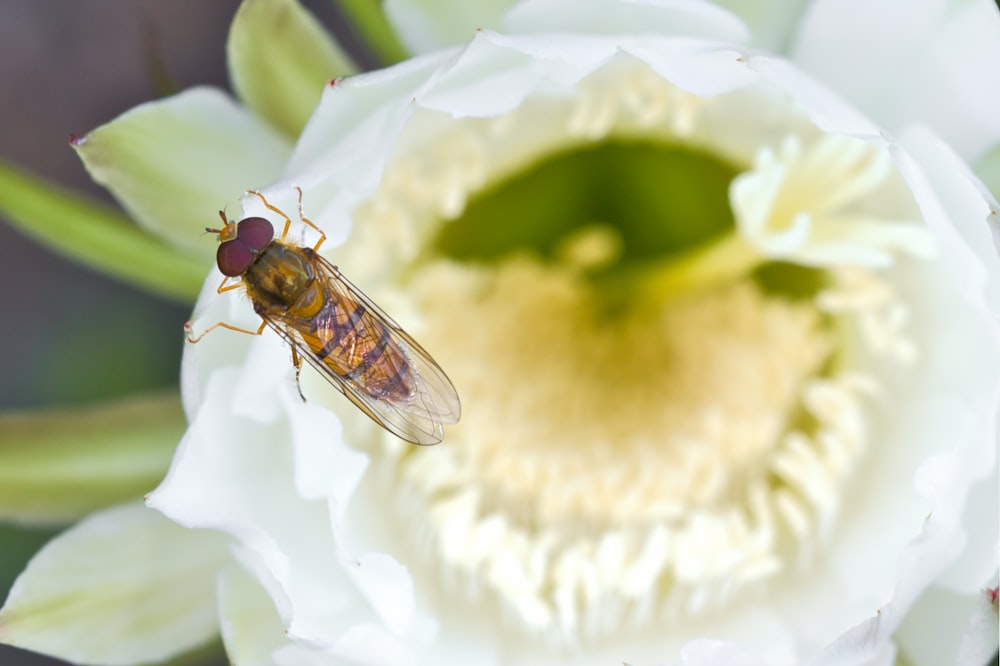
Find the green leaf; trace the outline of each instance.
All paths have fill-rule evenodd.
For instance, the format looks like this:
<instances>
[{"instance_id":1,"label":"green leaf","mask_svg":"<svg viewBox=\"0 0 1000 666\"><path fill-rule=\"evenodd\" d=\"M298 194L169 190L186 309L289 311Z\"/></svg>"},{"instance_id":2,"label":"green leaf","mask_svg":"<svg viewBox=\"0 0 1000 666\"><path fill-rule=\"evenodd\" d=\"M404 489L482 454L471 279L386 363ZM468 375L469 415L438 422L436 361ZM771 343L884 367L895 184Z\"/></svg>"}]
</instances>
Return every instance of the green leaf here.
<instances>
[{"instance_id":1,"label":"green leaf","mask_svg":"<svg viewBox=\"0 0 1000 666\"><path fill-rule=\"evenodd\" d=\"M337 7L348 16L353 26L363 39L366 46L386 65L403 61L409 56L386 17L381 0L340 0Z\"/></svg>"},{"instance_id":2,"label":"green leaf","mask_svg":"<svg viewBox=\"0 0 1000 666\"><path fill-rule=\"evenodd\" d=\"M32 556L50 539L56 534L54 528L40 528L36 526L26 527L7 524L0 524L0 543L4 544L0 552L0 589L9 590L17 576L21 573Z\"/></svg>"},{"instance_id":3,"label":"green leaf","mask_svg":"<svg viewBox=\"0 0 1000 666\"><path fill-rule=\"evenodd\" d=\"M183 528L138 502L96 513L51 541L36 554L14 585L0 614L0 641L81 664L138 664L174 657L207 643L219 632L214 590L217 574L229 559L226 537L217 532Z\"/></svg>"},{"instance_id":4,"label":"green leaf","mask_svg":"<svg viewBox=\"0 0 1000 666\"><path fill-rule=\"evenodd\" d=\"M395 27L396 33L411 53L425 53L442 48L468 43L479 29L492 29L501 30L505 27L502 22L504 14L517 4L516 0L477 0L473 3L466 0L385 0L385 13L390 24Z\"/></svg>"},{"instance_id":5,"label":"green leaf","mask_svg":"<svg viewBox=\"0 0 1000 666\"><path fill-rule=\"evenodd\" d=\"M230 30L227 47L230 75L235 91L247 106L291 138L298 136L319 100L326 83L332 78L356 72L356 66L310 13L295 0L244 0L236 14Z\"/></svg>"},{"instance_id":6,"label":"green leaf","mask_svg":"<svg viewBox=\"0 0 1000 666\"><path fill-rule=\"evenodd\" d=\"M197 296L208 268L205 262L166 244L138 227L118 211L89 200L22 172L0 162L0 213L22 232L70 258L127 282L182 302L193 302Z\"/></svg>"},{"instance_id":7,"label":"green leaf","mask_svg":"<svg viewBox=\"0 0 1000 666\"><path fill-rule=\"evenodd\" d=\"M97 509L141 497L156 486L168 469L173 452L186 427L177 390L171 390L85 409L50 410L0 415L0 519L24 523L51 524L76 520Z\"/></svg>"},{"instance_id":8,"label":"green leaf","mask_svg":"<svg viewBox=\"0 0 1000 666\"><path fill-rule=\"evenodd\" d=\"M280 177L291 151L291 143L261 119L250 113L222 91L210 88L192 88L172 97L139 105L72 143L94 180L108 187L129 214L145 229L204 261L203 276L213 264L217 243L203 232L206 226L219 224L216 211L239 198L249 188L263 187ZM142 257L133 257L137 263L142 263Z\"/></svg>"},{"instance_id":9,"label":"green leaf","mask_svg":"<svg viewBox=\"0 0 1000 666\"><path fill-rule=\"evenodd\" d=\"M220 574L217 589L220 613L226 620L221 629L222 637L228 654L233 662L245 666L269 666L273 663L273 655L276 650L289 643L288 637L274 629L283 625L274 603L257 580L239 565L232 565L223 569Z\"/></svg>"}]
</instances>

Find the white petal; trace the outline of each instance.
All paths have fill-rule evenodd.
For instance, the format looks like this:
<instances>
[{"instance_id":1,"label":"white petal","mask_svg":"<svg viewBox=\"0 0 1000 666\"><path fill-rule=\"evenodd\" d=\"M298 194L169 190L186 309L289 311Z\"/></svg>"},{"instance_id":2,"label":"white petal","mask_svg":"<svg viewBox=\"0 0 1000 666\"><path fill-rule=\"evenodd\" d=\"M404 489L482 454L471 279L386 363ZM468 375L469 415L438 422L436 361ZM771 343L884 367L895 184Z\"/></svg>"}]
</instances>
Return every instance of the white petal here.
<instances>
[{"instance_id":1,"label":"white petal","mask_svg":"<svg viewBox=\"0 0 1000 666\"><path fill-rule=\"evenodd\" d=\"M212 591L217 571L229 557L224 540L219 534L183 529L141 504L118 507L92 515L47 544L32 560L15 583L0 616L0 639L7 643L84 664L131 664L169 658L201 645L218 632Z\"/></svg>"},{"instance_id":2,"label":"white petal","mask_svg":"<svg viewBox=\"0 0 1000 666\"><path fill-rule=\"evenodd\" d=\"M993 236L1000 224L1000 206L977 180L968 167L948 146L925 128L917 126L907 129L899 140L905 151L896 151L895 158L902 174L910 186L927 224L955 275L956 286L969 301L1000 318L1000 264Z\"/></svg>"},{"instance_id":3,"label":"white petal","mask_svg":"<svg viewBox=\"0 0 1000 666\"><path fill-rule=\"evenodd\" d=\"M995 572L992 578L990 587L979 594L975 609L961 638L954 662L955 666L961 666L968 664L988 663L989 658L997 653L999 640L997 631L998 619L997 596L997 584L998 578Z\"/></svg>"},{"instance_id":4,"label":"white petal","mask_svg":"<svg viewBox=\"0 0 1000 666\"><path fill-rule=\"evenodd\" d=\"M927 122L966 159L973 159L1000 138L1000 86L996 85L995 67L1000 60L1000 16L993 1L945 2L941 0L897 0L874 2L863 0L819 0L813 3L803 22L793 49L793 59L854 103L892 133L911 122Z\"/></svg>"},{"instance_id":5,"label":"white petal","mask_svg":"<svg viewBox=\"0 0 1000 666\"><path fill-rule=\"evenodd\" d=\"M503 28L513 33L522 34L543 33L547 34L602 35L677 35L691 38L743 43L749 40L749 31L737 16L714 4L700 0L589 0L583 3L572 0L529 0L519 4L504 17Z\"/></svg>"},{"instance_id":6,"label":"white petal","mask_svg":"<svg viewBox=\"0 0 1000 666\"><path fill-rule=\"evenodd\" d=\"M787 60L767 55L756 55L748 58L748 66L789 95L802 106L813 122L822 130L826 132L864 138L880 137L880 128L826 85L821 79L813 78Z\"/></svg>"},{"instance_id":7,"label":"white petal","mask_svg":"<svg viewBox=\"0 0 1000 666\"><path fill-rule=\"evenodd\" d=\"M371 193L381 180L384 166L405 121L413 113L413 98L441 63L453 55L448 51L421 58L412 59L394 67L337 81L327 87L312 118L304 130L286 168L284 181L267 189L265 193L269 198L273 192L286 193L292 184L301 186L305 192L304 204L309 212L309 217L328 233L327 247L337 247L349 234L353 207L365 196Z\"/></svg>"},{"instance_id":8,"label":"white petal","mask_svg":"<svg viewBox=\"0 0 1000 666\"><path fill-rule=\"evenodd\" d=\"M885 415L893 439L875 450L857 487L869 489L853 497L831 557L832 571L842 576L837 594L823 602L839 604L846 597L864 598L866 585L870 607L879 611L850 629L820 653L815 664L854 664L882 658L893 635L919 597L957 562L969 545L960 516L970 491L995 467L997 382L1000 372L995 333L985 315L956 297L944 263L939 261L936 270L918 269L908 275L903 266L899 282L905 290L904 301L914 306L912 330L923 353L918 381L902 373L892 381L889 372L883 375L901 407ZM995 545L987 543L976 546L995 558ZM855 617L865 606L855 606ZM885 584L895 581L892 591ZM981 551L973 559L983 560Z\"/></svg>"},{"instance_id":9,"label":"white petal","mask_svg":"<svg viewBox=\"0 0 1000 666\"><path fill-rule=\"evenodd\" d=\"M205 389L204 401L179 450L167 478L149 497L147 502L186 526L218 529L232 535L240 545L236 555L269 592L291 636L333 648L359 619L374 614L387 623L387 631L406 632L414 612L412 582L407 572L387 556L371 553L354 556L345 546L337 515L348 501L366 466L366 457L345 447L335 436L341 428L334 414L299 399L290 381L276 384L270 393L241 404L239 412L233 411L233 397L244 383L241 372L233 367L214 371ZM261 423L254 415L255 409L268 410L267 401L282 407L288 421Z\"/></svg>"},{"instance_id":10,"label":"white petal","mask_svg":"<svg viewBox=\"0 0 1000 666\"><path fill-rule=\"evenodd\" d=\"M897 633L900 649L913 666L936 666L948 664L984 666L993 654L989 649L989 641L979 643L979 658L965 658L957 660L960 644L973 616L980 612L982 619L987 619L984 609L993 617L993 650L996 650L996 616L985 600L985 595L980 591L970 595L957 595L932 586L920 599L907 616Z\"/></svg>"},{"instance_id":11,"label":"white petal","mask_svg":"<svg viewBox=\"0 0 1000 666\"><path fill-rule=\"evenodd\" d=\"M775 662L767 661L756 655L751 654L743 649L733 644L713 640L701 639L692 642L684 647L681 653L681 658L676 666L768 666Z\"/></svg>"},{"instance_id":12,"label":"white petal","mask_svg":"<svg viewBox=\"0 0 1000 666\"><path fill-rule=\"evenodd\" d=\"M319 649L300 644L288 644L275 653L275 663L279 666L338 666L344 664L353 664L371 666L409 666L416 663L412 651L382 627L374 623L363 623L348 627L333 646L325 649Z\"/></svg>"}]
</instances>

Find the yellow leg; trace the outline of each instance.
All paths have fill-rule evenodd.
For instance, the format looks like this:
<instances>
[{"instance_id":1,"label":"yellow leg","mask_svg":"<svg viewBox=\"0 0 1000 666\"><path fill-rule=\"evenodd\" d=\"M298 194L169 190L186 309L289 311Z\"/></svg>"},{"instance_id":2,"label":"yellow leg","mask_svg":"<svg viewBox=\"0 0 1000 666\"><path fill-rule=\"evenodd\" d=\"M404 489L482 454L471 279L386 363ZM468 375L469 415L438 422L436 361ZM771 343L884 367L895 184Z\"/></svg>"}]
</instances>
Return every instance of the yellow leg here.
<instances>
[{"instance_id":1,"label":"yellow leg","mask_svg":"<svg viewBox=\"0 0 1000 666\"><path fill-rule=\"evenodd\" d=\"M317 225L304 215L302 202L303 194L300 187L296 186L294 189L298 192L298 212L301 221L317 231L320 236L313 248L313 252L318 251L319 247L326 241L326 234Z\"/></svg>"},{"instance_id":2,"label":"yellow leg","mask_svg":"<svg viewBox=\"0 0 1000 666\"><path fill-rule=\"evenodd\" d=\"M300 381L300 377L302 366L302 358L294 346L291 346L292 360L295 370L295 382L297 390L302 401L306 403L306 399L302 391Z\"/></svg>"},{"instance_id":3,"label":"yellow leg","mask_svg":"<svg viewBox=\"0 0 1000 666\"><path fill-rule=\"evenodd\" d=\"M198 336L193 336L192 322L188 321L184 326L185 336L188 342L193 343L197 343L209 333L218 328L222 328L241 333L252 335L261 335L266 326L266 322L262 321L260 327L255 331L238 327L221 321L214 324L203 331Z\"/></svg>"},{"instance_id":4,"label":"yellow leg","mask_svg":"<svg viewBox=\"0 0 1000 666\"><path fill-rule=\"evenodd\" d=\"M268 202L261 192L254 190L247 190L245 194L253 195L259 198L266 208L279 215L286 221L279 239L283 241L287 235L289 231L291 223L291 219L281 210Z\"/></svg>"},{"instance_id":5,"label":"yellow leg","mask_svg":"<svg viewBox=\"0 0 1000 666\"><path fill-rule=\"evenodd\" d=\"M221 294L238 288L242 286L242 281L237 281L230 285L226 287L226 282L231 278L227 276L222 281L217 289L217 293Z\"/></svg>"},{"instance_id":6,"label":"yellow leg","mask_svg":"<svg viewBox=\"0 0 1000 666\"><path fill-rule=\"evenodd\" d=\"M303 194L301 187L295 186L294 188L298 194L298 212L300 221L314 229L318 233L320 237L312 249L317 252L319 248L325 241L327 235L312 221L304 215L302 202ZM290 229L291 221L289 217L283 211L269 203L263 195L259 191L253 190L247 190L247 194L253 195L257 197L261 200L265 207L279 215L285 220L285 224L279 240L284 241Z\"/></svg>"}]
</instances>

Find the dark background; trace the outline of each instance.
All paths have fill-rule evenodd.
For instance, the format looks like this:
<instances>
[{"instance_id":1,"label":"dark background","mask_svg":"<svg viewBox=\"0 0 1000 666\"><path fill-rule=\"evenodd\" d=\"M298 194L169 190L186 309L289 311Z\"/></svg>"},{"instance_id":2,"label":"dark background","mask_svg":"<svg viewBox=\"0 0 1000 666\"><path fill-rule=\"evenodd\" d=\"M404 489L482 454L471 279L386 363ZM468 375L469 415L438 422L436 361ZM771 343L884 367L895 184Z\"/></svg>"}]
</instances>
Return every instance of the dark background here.
<instances>
[{"instance_id":1,"label":"dark background","mask_svg":"<svg viewBox=\"0 0 1000 666\"><path fill-rule=\"evenodd\" d=\"M180 89L205 83L228 89L225 54L228 26L239 0L86 0L3 0L0 4L0 159L103 200L112 201L103 189L92 183L66 139L70 133L83 134L138 104L159 96L150 52L156 54ZM182 341L182 326L189 313L189 305L172 302L116 282L54 254L19 234L0 217L0 411L96 402L149 388L176 385ZM0 599L35 548L53 534L5 529L0 530ZM0 645L0 666L37 666L62 663ZM345 31L331 0L303 0L325 25L337 32ZM191 226L197 230L206 223L196 219ZM206 211L207 222L215 211Z\"/></svg>"}]
</instances>

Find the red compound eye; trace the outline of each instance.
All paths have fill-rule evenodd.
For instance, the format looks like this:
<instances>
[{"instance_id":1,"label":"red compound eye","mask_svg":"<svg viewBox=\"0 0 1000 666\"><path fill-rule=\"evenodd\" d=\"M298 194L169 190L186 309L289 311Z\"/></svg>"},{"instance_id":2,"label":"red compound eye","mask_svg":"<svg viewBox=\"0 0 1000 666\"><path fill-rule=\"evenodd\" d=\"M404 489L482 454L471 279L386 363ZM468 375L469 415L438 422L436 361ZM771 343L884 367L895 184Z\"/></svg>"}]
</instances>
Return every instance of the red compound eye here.
<instances>
[{"instance_id":1,"label":"red compound eye","mask_svg":"<svg viewBox=\"0 0 1000 666\"><path fill-rule=\"evenodd\" d=\"M244 219L238 223L236 238L222 242L219 246L217 252L217 263L220 270L225 276L234 277L242 275L250 266L254 262L256 255L270 243L274 236L273 226L266 218L253 217Z\"/></svg>"},{"instance_id":2,"label":"red compound eye","mask_svg":"<svg viewBox=\"0 0 1000 666\"><path fill-rule=\"evenodd\" d=\"M240 221L237 226L237 240L245 245L253 252L258 252L264 248L274 237L274 230L272 225L267 219L260 217L250 217Z\"/></svg>"},{"instance_id":3,"label":"red compound eye","mask_svg":"<svg viewBox=\"0 0 1000 666\"><path fill-rule=\"evenodd\" d=\"M221 272L225 275L231 277L241 276L249 267L253 262L255 255L249 248L238 240L232 240L221 243L217 250L217 264Z\"/></svg>"}]
</instances>

